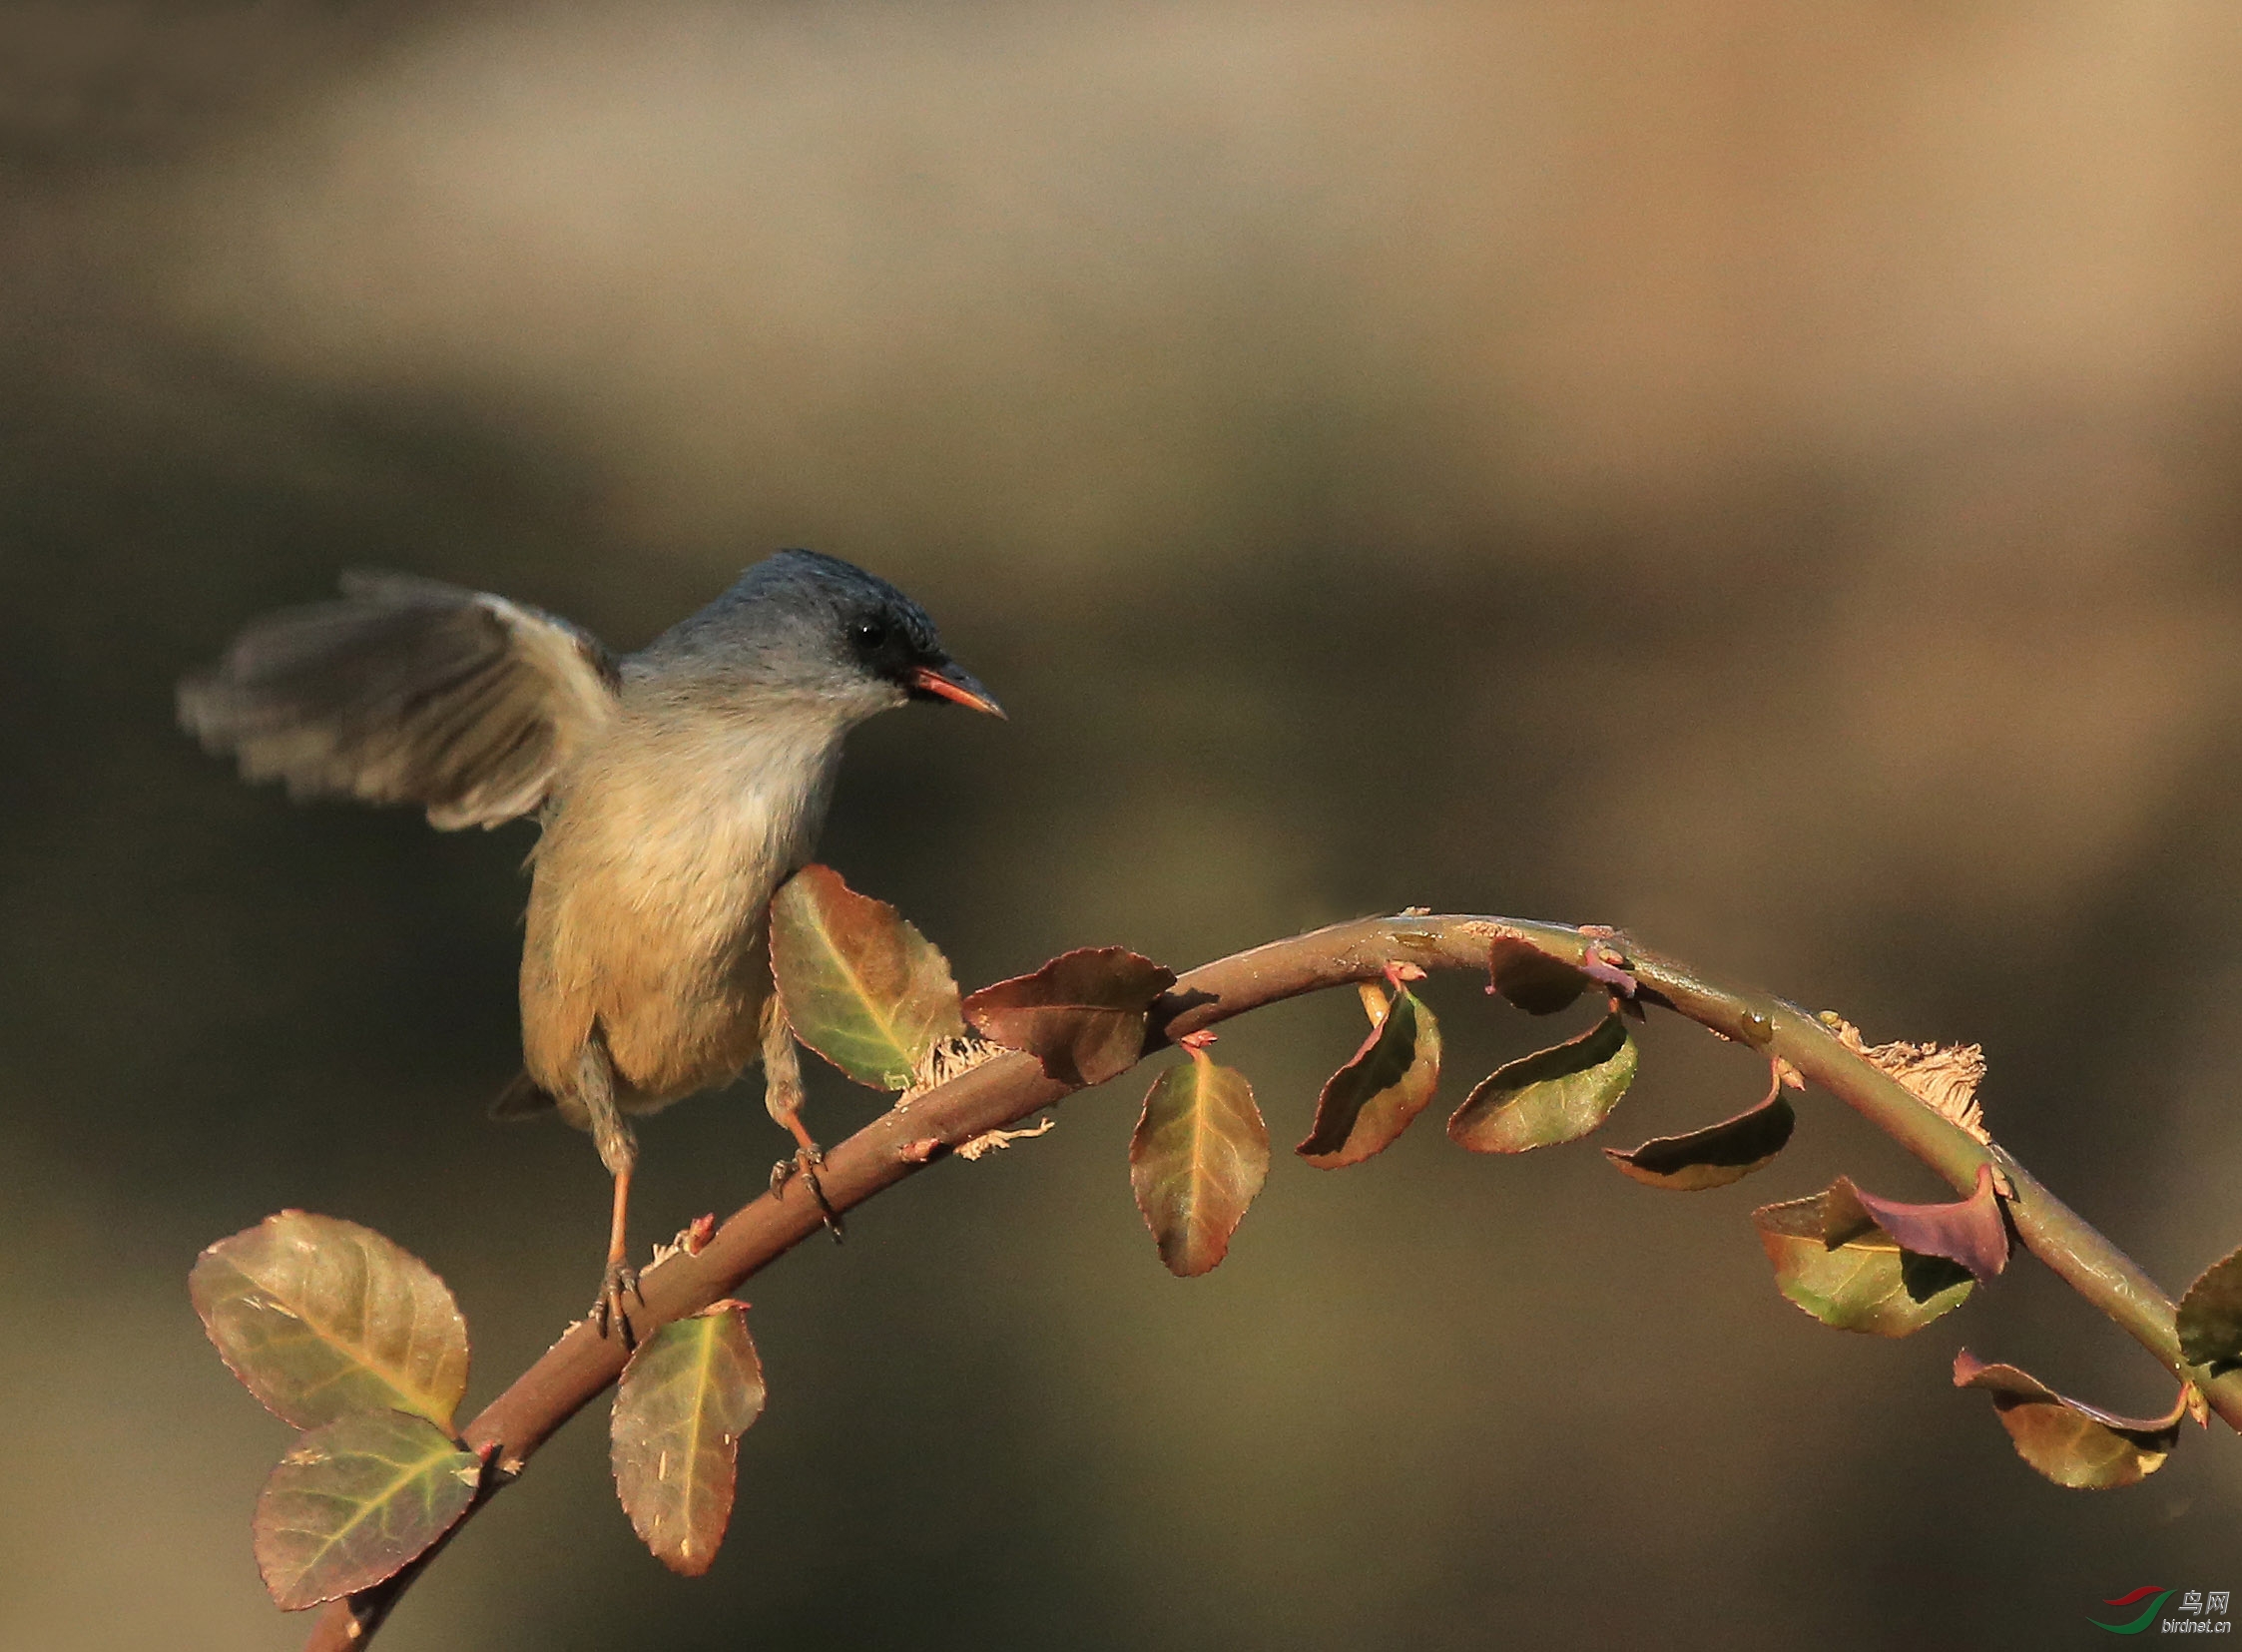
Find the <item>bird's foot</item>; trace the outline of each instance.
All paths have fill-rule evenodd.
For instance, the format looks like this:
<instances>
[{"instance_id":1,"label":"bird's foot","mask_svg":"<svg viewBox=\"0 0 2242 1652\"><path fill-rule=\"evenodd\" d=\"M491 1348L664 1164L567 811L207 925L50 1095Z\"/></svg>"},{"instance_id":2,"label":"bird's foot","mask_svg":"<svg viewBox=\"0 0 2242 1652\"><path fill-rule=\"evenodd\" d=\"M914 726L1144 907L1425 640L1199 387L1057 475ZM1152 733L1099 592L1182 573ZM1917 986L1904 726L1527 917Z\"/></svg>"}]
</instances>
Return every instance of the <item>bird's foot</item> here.
<instances>
[{"instance_id":1,"label":"bird's foot","mask_svg":"<svg viewBox=\"0 0 2242 1652\"><path fill-rule=\"evenodd\" d=\"M643 1308L644 1300L637 1271L619 1258L608 1265L589 1317L596 1331L603 1338L609 1335L612 1327L627 1351L636 1349L635 1334L624 1303L625 1294L637 1298Z\"/></svg>"},{"instance_id":2,"label":"bird's foot","mask_svg":"<svg viewBox=\"0 0 2242 1652\"><path fill-rule=\"evenodd\" d=\"M770 1186L773 1196L782 1196L788 1183L798 1175L803 1179L819 1209L826 1228L837 1244L842 1242L844 1236L841 1213L829 1202L818 1173L825 1163L824 1152L813 1143L806 1143L793 1158L776 1162L772 1172Z\"/></svg>"}]
</instances>

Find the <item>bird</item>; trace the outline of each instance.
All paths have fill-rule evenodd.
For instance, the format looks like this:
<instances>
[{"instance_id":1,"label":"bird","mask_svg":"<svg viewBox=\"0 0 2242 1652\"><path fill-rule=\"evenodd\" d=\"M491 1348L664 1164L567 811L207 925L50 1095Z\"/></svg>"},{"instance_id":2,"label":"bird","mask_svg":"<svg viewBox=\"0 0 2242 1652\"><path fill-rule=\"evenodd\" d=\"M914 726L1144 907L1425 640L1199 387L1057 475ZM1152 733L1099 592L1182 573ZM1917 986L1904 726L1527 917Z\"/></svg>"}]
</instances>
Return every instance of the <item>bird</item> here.
<instances>
[{"instance_id":1,"label":"bird","mask_svg":"<svg viewBox=\"0 0 2242 1652\"><path fill-rule=\"evenodd\" d=\"M775 994L767 945L772 893L811 857L827 816L846 734L871 717L914 701L946 702L1003 718L988 690L949 657L924 609L886 581L835 556L789 548L750 566L715 600L634 653L616 657L587 631L531 605L409 574L350 572L337 599L273 613L246 626L215 665L182 680L179 720L213 754L234 756L246 781L281 781L294 799L335 795L377 805L416 804L436 828L491 827L533 814L538 821L519 980L523 1069L492 1106L501 1118L553 1112L589 1134L613 1183L606 1265L590 1316L600 1334L633 1338L624 1300L639 1289L626 1244L637 1144L630 1118L731 1080L762 1058L769 1111L799 1144L773 1185L798 1165L823 1210L819 1146L800 1118L802 1093L792 1033Z\"/></svg>"}]
</instances>

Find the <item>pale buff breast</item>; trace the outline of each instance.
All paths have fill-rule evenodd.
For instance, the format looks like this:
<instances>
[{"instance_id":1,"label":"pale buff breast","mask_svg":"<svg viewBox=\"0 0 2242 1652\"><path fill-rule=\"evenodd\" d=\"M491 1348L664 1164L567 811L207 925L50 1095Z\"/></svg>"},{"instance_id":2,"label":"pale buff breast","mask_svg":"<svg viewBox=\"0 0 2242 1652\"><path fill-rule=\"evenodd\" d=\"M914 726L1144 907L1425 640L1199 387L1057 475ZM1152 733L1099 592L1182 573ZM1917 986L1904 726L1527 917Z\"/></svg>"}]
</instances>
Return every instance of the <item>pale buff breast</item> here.
<instances>
[{"instance_id":1,"label":"pale buff breast","mask_svg":"<svg viewBox=\"0 0 2242 1652\"><path fill-rule=\"evenodd\" d=\"M603 1032L630 1110L646 1111L736 1076L759 1053L758 1014L771 985L765 947L767 906L773 887L811 854L829 803L841 742L815 719L751 720L719 713L683 718L669 708L658 720L628 705L609 736L575 768L536 849L521 978L525 1062L531 1075L571 1113L570 1081L595 1022Z\"/></svg>"}]
</instances>

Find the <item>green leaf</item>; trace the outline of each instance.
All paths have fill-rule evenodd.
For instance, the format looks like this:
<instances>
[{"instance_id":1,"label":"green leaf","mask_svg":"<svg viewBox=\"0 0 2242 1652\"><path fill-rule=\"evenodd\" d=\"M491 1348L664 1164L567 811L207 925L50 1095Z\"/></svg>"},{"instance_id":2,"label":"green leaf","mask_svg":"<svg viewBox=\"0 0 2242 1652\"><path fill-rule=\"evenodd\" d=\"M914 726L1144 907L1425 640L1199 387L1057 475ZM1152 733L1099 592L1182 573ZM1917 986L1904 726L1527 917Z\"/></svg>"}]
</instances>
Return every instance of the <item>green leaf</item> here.
<instances>
[{"instance_id":1,"label":"green leaf","mask_svg":"<svg viewBox=\"0 0 2242 1652\"><path fill-rule=\"evenodd\" d=\"M1431 1100L1439 1074L1440 1033L1432 1013L1410 992L1397 983L1392 1002L1374 1015L1373 1028L1354 1057L1322 1088L1311 1133L1295 1150L1317 1168L1338 1168L1363 1162L1388 1147ZM1366 1003L1374 1002L1377 988L1365 986Z\"/></svg>"},{"instance_id":2,"label":"green leaf","mask_svg":"<svg viewBox=\"0 0 2242 1652\"><path fill-rule=\"evenodd\" d=\"M2118 1488L2136 1483L2161 1466L2176 1443L2181 1423L2197 1401L2191 1384L2183 1383L2173 1409L2166 1417L2149 1419L2119 1416L2057 1393L2015 1367L1983 1364L1964 1350L1955 1357L1954 1384L1987 1390L2020 1456L2041 1474L2062 1486L2085 1489Z\"/></svg>"},{"instance_id":3,"label":"green leaf","mask_svg":"<svg viewBox=\"0 0 2242 1652\"><path fill-rule=\"evenodd\" d=\"M2215 1375L2242 1363L2242 1251L2237 1251L2205 1271L2189 1288L2178 1308L2177 1331L2182 1356L2188 1363L2211 1367Z\"/></svg>"},{"instance_id":4,"label":"green leaf","mask_svg":"<svg viewBox=\"0 0 2242 1652\"><path fill-rule=\"evenodd\" d=\"M426 1265L379 1234L351 1222L289 1210L206 1249L191 1274L190 1295L212 1341L230 1368L271 1410L298 1428L313 1428L351 1412L392 1408L412 1412L447 1430L466 1385L469 1360L467 1330L450 1292Z\"/></svg>"},{"instance_id":5,"label":"green leaf","mask_svg":"<svg viewBox=\"0 0 2242 1652\"><path fill-rule=\"evenodd\" d=\"M1753 1220L1784 1296L1803 1311L1835 1328L1892 1338L1908 1336L1964 1302L1974 1285L1967 1271L1949 1259L1912 1253L1840 1199L1833 1219L1832 1190L1808 1198L1769 1205L1754 1211Z\"/></svg>"},{"instance_id":6,"label":"green leaf","mask_svg":"<svg viewBox=\"0 0 2242 1652\"><path fill-rule=\"evenodd\" d=\"M771 906L771 954L779 996L797 1037L854 1080L873 1088L903 1090L937 1042L963 1034L957 989L944 956L888 904L855 893L829 867L815 863L804 867L778 889Z\"/></svg>"},{"instance_id":7,"label":"green leaf","mask_svg":"<svg viewBox=\"0 0 2242 1652\"><path fill-rule=\"evenodd\" d=\"M255 1551L262 1576L276 1603L285 1610L297 1610L356 1592L389 1577L428 1548L461 1517L476 1496L482 1463L424 1417L394 1410L354 1411L302 1434L270 1476L258 1502L254 1524Z\"/></svg>"},{"instance_id":8,"label":"green leaf","mask_svg":"<svg viewBox=\"0 0 2242 1652\"><path fill-rule=\"evenodd\" d=\"M1652 1139L1631 1150L1603 1149L1608 1159L1624 1174L1648 1185L1683 1191L1699 1191L1731 1184L1770 1163L1789 1141L1797 1121L1794 1109L1781 1094L1779 1082L1762 1103L1735 1117L1687 1134Z\"/></svg>"},{"instance_id":9,"label":"green leaf","mask_svg":"<svg viewBox=\"0 0 2242 1652\"><path fill-rule=\"evenodd\" d=\"M1008 979L978 990L964 1000L961 1013L976 1032L998 1044L1035 1055L1050 1078L1071 1085L1095 1085L1129 1068L1142 1054L1149 1006L1177 980L1173 971L1120 946L1069 951L1052 959L1030 974Z\"/></svg>"},{"instance_id":10,"label":"green leaf","mask_svg":"<svg viewBox=\"0 0 2242 1652\"><path fill-rule=\"evenodd\" d=\"M611 1462L621 1502L639 1536L659 1559L681 1575L701 1575L713 1564L734 1504L738 1439L764 1409L766 1391L761 1367L745 1321L745 1303L721 1302L693 1317L664 1325L631 1359L620 1379L611 1419Z\"/></svg>"},{"instance_id":11,"label":"green leaf","mask_svg":"<svg viewBox=\"0 0 2242 1652\"><path fill-rule=\"evenodd\" d=\"M1448 1122L1448 1133L1457 1143L1475 1152L1516 1153L1573 1140L1595 1129L1621 1099L1637 1073L1640 1051L1620 1014L1615 1010L1577 1038L1504 1065L1473 1089Z\"/></svg>"},{"instance_id":12,"label":"green leaf","mask_svg":"<svg viewBox=\"0 0 2242 1652\"><path fill-rule=\"evenodd\" d=\"M1270 1157L1268 1133L1247 1080L1237 1071L1218 1065L1193 1046L1188 1063L1164 1071L1149 1090L1130 1147L1131 1179L1137 1202L1166 1266L1180 1278L1205 1274L1223 1260L1235 1229L1266 1178Z\"/></svg>"}]
</instances>

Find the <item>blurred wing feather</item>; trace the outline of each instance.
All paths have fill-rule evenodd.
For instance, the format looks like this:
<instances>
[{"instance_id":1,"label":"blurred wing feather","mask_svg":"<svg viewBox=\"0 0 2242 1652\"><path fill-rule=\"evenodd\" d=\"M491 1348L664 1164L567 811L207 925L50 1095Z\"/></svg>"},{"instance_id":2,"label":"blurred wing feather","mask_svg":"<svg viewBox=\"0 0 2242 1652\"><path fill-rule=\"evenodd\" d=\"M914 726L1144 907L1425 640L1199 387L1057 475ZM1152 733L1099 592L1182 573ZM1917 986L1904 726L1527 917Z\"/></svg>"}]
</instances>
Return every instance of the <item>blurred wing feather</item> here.
<instances>
[{"instance_id":1,"label":"blurred wing feather","mask_svg":"<svg viewBox=\"0 0 2242 1652\"><path fill-rule=\"evenodd\" d=\"M273 614L245 629L218 666L181 684L180 719L211 751L236 754L245 779L284 781L291 796L342 795L373 803L418 803L437 827L492 826L538 809L561 769L615 710L616 665L596 639L552 615L494 596L401 575L353 574L343 579L343 599Z\"/></svg>"}]
</instances>

